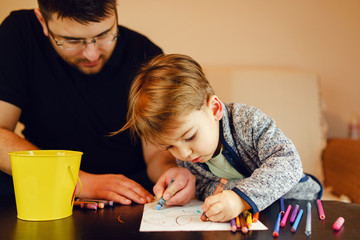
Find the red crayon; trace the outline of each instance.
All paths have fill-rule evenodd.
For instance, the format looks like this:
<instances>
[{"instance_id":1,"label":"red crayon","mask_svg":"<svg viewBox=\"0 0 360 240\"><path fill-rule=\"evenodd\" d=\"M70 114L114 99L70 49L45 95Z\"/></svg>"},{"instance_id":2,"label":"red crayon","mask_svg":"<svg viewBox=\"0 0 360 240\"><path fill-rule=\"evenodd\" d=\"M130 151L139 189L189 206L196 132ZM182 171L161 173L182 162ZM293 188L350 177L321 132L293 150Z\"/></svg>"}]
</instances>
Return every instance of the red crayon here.
<instances>
[{"instance_id":1,"label":"red crayon","mask_svg":"<svg viewBox=\"0 0 360 240\"><path fill-rule=\"evenodd\" d=\"M90 199L81 199L79 198L75 201L87 201L92 202L103 203L105 207L106 206L114 206L114 201L106 200Z\"/></svg>"},{"instance_id":2,"label":"red crayon","mask_svg":"<svg viewBox=\"0 0 360 240\"><path fill-rule=\"evenodd\" d=\"M345 221L346 220L342 217L340 217L334 222L333 226L332 226L335 231L336 231L340 230L343 225Z\"/></svg>"},{"instance_id":3,"label":"red crayon","mask_svg":"<svg viewBox=\"0 0 360 240\"><path fill-rule=\"evenodd\" d=\"M292 207L290 206L292 205L288 205L288 207L280 223L281 228L282 227L285 227L290 211Z\"/></svg>"},{"instance_id":4,"label":"red crayon","mask_svg":"<svg viewBox=\"0 0 360 240\"><path fill-rule=\"evenodd\" d=\"M98 206L98 204L96 203L84 203L84 208L90 209L97 210Z\"/></svg>"},{"instance_id":5,"label":"red crayon","mask_svg":"<svg viewBox=\"0 0 360 240\"><path fill-rule=\"evenodd\" d=\"M241 230L243 234L247 234L248 232L248 228L246 222L245 217L242 213L240 216L240 220Z\"/></svg>"},{"instance_id":6,"label":"red crayon","mask_svg":"<svg viewBox=\"0 0 360 240\"><path fill-rule=\"evenodd\" d=\"M85 208L90 209L97 210L98 206L98 204L93 202L88 202L74 201L74 205L76 206L80 206L81 208Z\"/></svg>"},{"instance_id":7,"label":"red crayon","mask_svg":"<svg viewBox=\"0 0 360 240\"><path fill-rule=\"evenodd\" d=\"M316 199L318 200L316 201L319 215L319 218L322 220L326 219L325 218L325 214L323 208L322 203L320 199Z\"/></svg>"},{"instance_id":8,"label":"red crayon","mask_svg":"<svg viewBox=\"0 0 360 240\"><path fill-rule=\"evenodd\" d=\"M95 207L98 208L104 208L105 206L106 205L102 202L93 201L89 200L84 201L82 200L76 200L75 202L74 200L74 205L79 206L81 206L81 208L84 208L86 204L90 204L89 206L90 209L94 209L94 204L98 205Z\"/></svg>"}]
</instances>

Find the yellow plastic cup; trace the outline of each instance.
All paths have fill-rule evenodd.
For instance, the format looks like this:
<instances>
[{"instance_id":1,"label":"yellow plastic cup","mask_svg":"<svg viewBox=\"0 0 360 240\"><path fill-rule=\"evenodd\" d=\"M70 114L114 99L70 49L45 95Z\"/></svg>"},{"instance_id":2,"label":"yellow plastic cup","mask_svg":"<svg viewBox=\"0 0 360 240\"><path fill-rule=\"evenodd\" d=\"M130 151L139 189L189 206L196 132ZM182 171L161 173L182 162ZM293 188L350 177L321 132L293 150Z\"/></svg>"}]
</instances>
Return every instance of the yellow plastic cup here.
<instances>
[{"instance_id":1,"label":"yellow plastic cup","mask_svg":"<svg viewBox=\"0 0 360 240\"><path fill-rule=\"evenodd\" d=\"M17 218L30 221L43 221L61 219L72 215L73 203L77 181L80 180L78 176L82 153L77 151L59 150L36 150L32 151L25 151L9 152L10 156L17 212Z\"/></svg>"}]
</instances>

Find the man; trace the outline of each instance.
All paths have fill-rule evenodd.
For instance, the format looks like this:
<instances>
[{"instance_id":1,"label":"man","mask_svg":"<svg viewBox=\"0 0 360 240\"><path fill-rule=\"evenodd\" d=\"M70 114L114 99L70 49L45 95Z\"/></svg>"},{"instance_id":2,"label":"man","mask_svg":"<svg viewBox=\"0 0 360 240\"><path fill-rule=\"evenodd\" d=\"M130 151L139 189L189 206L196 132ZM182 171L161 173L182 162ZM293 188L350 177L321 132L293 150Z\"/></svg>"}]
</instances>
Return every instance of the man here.
<instances>
[{"instance_id":1,"label":"man","mask_svg":"<svg viewBox=\"0 0 360 240\"><path fill-rule=\"evenodd\" d=\"M79 175L83 185L80 197L108 199L124 204L149 202L154 197L144 188L151 189L152 184L147 175L154 181L167 169L177 165L168 152L160 152L154 147L140 142L132 143L127 133L110 137L110 133L119 129L126 123L128 89L138 67L147 60L161 53L161 49L145 37L117 24L116 0L90 0L86 1L66 0L62 1L52 0L38 0L39 9L17 11L12 13L5 19L0 28L0 171L0 181L11 190L11 168L8 152L12 151L42 149L57 149L76 150L84 152ZM13 133L18 120L25 124L24 139ZM187 181L182 181L179 175L177 182L194 184L194 179L184 170L183 178Z\"/></svg>"}]
</instances>

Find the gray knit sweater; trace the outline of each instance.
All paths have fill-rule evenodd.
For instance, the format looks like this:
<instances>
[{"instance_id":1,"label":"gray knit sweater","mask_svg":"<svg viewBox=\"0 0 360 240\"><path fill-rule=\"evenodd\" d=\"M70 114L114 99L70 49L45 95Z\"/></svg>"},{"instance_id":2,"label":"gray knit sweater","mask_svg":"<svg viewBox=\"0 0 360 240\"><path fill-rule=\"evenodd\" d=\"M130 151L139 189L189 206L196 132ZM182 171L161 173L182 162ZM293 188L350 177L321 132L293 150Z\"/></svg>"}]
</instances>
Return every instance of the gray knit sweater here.
<instances>
[{"instance_id":1,"label":"gray knit sweater","mask_svg":"<svg viewBox=\"0 0 360 240\"><path fill-rule=\"evenodd\" d=\"M322 187L319 181L315 177L304 174L301 161L298 153L294 145L276 125L275 121L256 108L247 105L236 103L230 104L223 104L224 112L223 118L220 122L220 139L224 147L223 153L226 159L238 172L242 174L246 178L239 180L235 179L228 181L225 189L234 191L251 206L254 213L263 210L282 196L289 198L311 200L322 197ZM196 177L196 197L203 200L212 194L218 183L220 178L211 173L206 164L202 163L194 163L177 160L178 166L188 168Z\"/></svg>"}]
</instances>

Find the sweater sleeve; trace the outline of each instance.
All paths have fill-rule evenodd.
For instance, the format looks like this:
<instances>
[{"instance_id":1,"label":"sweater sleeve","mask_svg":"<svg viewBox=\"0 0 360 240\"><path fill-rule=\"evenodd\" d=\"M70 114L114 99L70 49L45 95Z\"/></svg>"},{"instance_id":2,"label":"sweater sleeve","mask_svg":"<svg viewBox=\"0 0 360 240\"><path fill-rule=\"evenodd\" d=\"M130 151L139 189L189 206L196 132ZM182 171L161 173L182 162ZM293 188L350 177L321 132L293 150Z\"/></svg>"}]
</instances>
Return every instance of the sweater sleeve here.
<instances>
[{"instance_id":1,"label":"sweater sleeve","mask_svg":"<svg viewBox=\"0 0 360 240\"><path fill-rule=\"evenodd\" d=\"M276 125L275 121L256 108L241 105L238 109L236 105L232 110L232 121L234 125L234 136L237 153L239 157L238 161L242 161L248 168L252 172L250 176L239 181L233 189L240 197L247 201L255 212L263 210L286 193L297 184L303 175L303 169L300 157L294 145L291 141Z\"/></svg>"}]
</instances>

